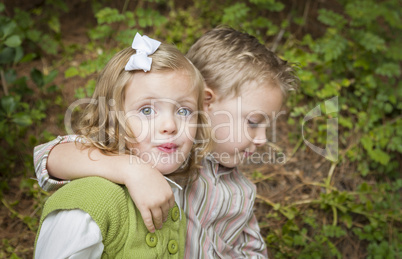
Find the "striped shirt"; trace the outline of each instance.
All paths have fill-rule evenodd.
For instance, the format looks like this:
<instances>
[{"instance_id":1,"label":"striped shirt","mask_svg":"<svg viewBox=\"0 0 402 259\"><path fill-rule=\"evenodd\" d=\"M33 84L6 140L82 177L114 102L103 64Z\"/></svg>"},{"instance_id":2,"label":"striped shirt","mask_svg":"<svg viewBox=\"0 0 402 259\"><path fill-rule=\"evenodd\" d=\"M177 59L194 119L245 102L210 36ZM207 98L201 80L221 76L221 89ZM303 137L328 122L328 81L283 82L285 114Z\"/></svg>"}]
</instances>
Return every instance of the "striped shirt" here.
<instances>
[{"instance_id":1,"label":"striped shirt","mask_svg":"<svg viewBox=\"0 0 402 259\"><path fill-rule=\"evenodd\" d=\"M253 211L253 207L257 188L235 168L226 168L220 165L211 157L207 157L203 163L203 167L200 171L198 180L192 184L185 187L180 196L181 206L185 212L188 219L185 258L267 258L266 246L262 237L259 232L259 226ZM76 136L59 137L54 140L45 144L35 147L34 154L35 169L39 184L44 190L54 190L69 181L59 181L50 178L46 168L47 157L52 148L57 144L75 141Z\"/></svg>"}]
</instances>

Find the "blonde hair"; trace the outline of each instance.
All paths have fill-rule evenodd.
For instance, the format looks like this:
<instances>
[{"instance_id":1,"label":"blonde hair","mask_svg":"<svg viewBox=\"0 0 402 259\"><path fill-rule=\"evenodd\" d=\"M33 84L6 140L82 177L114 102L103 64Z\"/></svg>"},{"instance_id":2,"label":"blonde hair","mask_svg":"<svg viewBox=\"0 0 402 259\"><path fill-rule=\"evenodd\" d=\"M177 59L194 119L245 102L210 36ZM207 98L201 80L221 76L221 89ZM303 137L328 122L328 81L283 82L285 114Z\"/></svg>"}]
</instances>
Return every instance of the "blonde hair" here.
<instances>
[{"instance_id":1,"label":"blonde hair","mask_svg":"<svg viewBox=\"0 0 402 259\"><path fill-rule=\"evenodd\" d=\"M200 71L204 78L206 85L221 96L235 95L239 95L242 87L247 83L255 81L259 84L266 83L266 82L275 87L280 87L285 99L289 91L294 90L298 87L299 80L292 66L288 62L281 59L273 52L260 43L256 38L248 34L240 32L228 27L221 26L214 29L203 35L190 49L186 55Z\"/></svg>"},{"instance_id":2,"label":"blonde hair","mask_svg":"<svg viewBox=\"0 0 402 259\"><path fill-rule=\"evenodd\" d=\"M136 73L145 73L141 70L126 71L125 67L131 55L135 54L135 50L130 47L117 53L107 64L99 75L94 93L92 97L92 101L85 109L79 123L79 133L81 138L85 140L85 147L96 147L103 153L109 155L117 155L119 152L130 153L127 139L135 139L135 137L127 124L124 111L125 91L126 87L132 82L133 78ZM162 43L155 53L149 56L152 60L151 70L146 73L165 72L184 72L188 74L192 83L189 87L198 91L198 111L202 111L205 85L202 76L196 67L174 46ZM209 141L201 141L209 139L210 135L209 129L205 127L197 127L196 140L193 146L189 157L186 163L179 169L169 176L181 184L187 183L189 179L196 179L198 169L201 160L211 148ZM199 114L197 123L207 125L207 119L203 113Z\"/></svg>"}]
</instances>

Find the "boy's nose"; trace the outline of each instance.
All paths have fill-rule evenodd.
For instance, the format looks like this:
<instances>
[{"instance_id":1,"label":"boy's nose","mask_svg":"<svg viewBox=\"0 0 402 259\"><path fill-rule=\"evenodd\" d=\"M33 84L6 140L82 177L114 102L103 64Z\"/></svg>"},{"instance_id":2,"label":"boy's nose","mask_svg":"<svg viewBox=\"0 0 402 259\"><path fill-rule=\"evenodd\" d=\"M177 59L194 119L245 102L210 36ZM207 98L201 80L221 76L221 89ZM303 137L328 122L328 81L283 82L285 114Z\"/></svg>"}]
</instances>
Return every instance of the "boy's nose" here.
<instances>
[{"instance_id":1,"label":"boy's nose","mask_svg":"<svg viewBox=\"0 0 402 259\"><path fill-rule=\"evenodd\" d=\"M264 145L267 141L267 139L265 138L263 139L254 139L254 141L253 141L256 146L260 146Z\"/></svg>"},{"instance_id":2,"label":"boy's nose","mask_svg":"<svg viewBox=\"0 0 402 259\"><path fill-rule=\"evenodd\" d=\"M256 146L260 146L264 145L267 141L267 137L266 130L265 128L260 128L257 133L253 140L253 142Z\"/></svg>"}]
</instances>

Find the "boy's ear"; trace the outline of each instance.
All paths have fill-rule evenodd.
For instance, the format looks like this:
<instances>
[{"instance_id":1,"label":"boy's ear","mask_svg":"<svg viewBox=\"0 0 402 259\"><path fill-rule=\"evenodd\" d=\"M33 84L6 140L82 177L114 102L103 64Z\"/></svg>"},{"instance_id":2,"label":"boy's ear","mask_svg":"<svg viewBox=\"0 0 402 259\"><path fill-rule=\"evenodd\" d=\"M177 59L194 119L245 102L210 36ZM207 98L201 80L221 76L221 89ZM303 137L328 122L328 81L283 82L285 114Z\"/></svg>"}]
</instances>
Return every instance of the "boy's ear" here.
<instances>
[{"instance_id":1,"label":"boy's ear","mask_svg":"<svg viewBox=\"0 0 402 259\"><path fill-rule=\"evenodd\" d=\"M208 87L206 87L204 91L204 110L207 111L211 104L216 101L216 95L213 90Z\"/></svg>"}]
</instances>

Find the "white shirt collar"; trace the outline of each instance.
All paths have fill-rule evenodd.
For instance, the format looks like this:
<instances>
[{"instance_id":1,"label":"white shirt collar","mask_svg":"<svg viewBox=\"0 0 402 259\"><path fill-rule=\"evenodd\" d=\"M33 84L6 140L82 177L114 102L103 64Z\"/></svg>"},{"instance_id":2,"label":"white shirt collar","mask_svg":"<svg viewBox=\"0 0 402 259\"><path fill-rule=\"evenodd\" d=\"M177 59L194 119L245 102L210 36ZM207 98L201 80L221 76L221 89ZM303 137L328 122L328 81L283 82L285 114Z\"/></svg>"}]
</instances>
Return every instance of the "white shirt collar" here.
<instances>
[{"instance_id":1,"label":"white shirt collar","mask_svg":"<svg viewBox=\"0 0 402 259\"><path fill-rule=\"evenodd\" d=\"M175 199L175 201L179 209L180 215L180 221L182 218L182 216L180 202L180 198L179 191L182 191L182 187L178 184L172 180L164 176L164 177L168 182L172 189Z\"/></svg>"}]
</instances>

